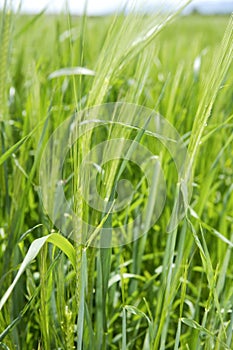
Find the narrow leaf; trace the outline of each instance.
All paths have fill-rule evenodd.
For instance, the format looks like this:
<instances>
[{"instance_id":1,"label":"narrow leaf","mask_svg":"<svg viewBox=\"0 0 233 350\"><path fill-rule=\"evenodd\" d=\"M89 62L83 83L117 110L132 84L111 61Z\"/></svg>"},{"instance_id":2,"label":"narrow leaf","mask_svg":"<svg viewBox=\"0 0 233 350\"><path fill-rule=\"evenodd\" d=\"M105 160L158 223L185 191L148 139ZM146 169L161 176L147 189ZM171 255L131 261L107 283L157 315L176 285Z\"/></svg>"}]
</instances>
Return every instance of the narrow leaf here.
<instances>
[{"instance_id":1,"label":"narrow leaf","mask_svg":"<svg viewBox=\"0 0 233 350\"><path fill-rule=\"evenodd\" d=\"M55 233L52 234L35 240L31 245L24 259L14 280L0 301L0 311L11 294L13 290L19 279L24 272L27 267L36 257L46 242L49 242L53 244L63 251L68 257L70 260L73 266L75 267L75 252L73 247L69 241L66 238L59 234Z\"/></svg>"},{"instance_id":2,"label":"narrow leaf","mask_svg":"<svg viewBox=\"0 0 233 350\"><path fill-rule=\"evenodd\" d=\"M49 80L60 77L77 75L81 75L94 76L95 74L95 72L94 71L87 68L81 67L67 67L55 71L51 73L48 77Z\"/></svg>"},{"instance_id":3,"label":"narrow leaf","mask_svg":"<svg viewBox=\"0 0 233 350\"><path fill-rule=\"evenodd\" d=\"M13 153L27 140L28 136L27 136L23 138L7 150L4 154L0 156L0 165L2 165L12 154Z\"/></svg>"}]
</instances>

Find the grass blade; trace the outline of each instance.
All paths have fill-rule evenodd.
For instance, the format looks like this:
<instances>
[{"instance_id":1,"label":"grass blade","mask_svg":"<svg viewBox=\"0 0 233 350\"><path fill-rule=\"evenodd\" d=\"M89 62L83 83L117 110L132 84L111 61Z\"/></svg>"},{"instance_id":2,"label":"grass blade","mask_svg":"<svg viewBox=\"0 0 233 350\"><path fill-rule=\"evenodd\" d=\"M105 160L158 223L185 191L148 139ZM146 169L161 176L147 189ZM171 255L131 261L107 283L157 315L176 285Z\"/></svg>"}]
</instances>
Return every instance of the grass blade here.
<instances>
[{"instance_id":1,"label":"grass blade","mask_svg":"<svg viewBox=\"0 0 233 350\"><path fill-rule=\"evenodd\" d=\"M38 239L37 239L32 243L23 261L20 266L19 270L14 280L6 292L3 296L0 301L0 311L4 305L11 294L15 286L27 267L36 257L40 251L44 244L49 242L53 244L63 251L68 257L70 260L73 266L75 267L75 252L73 247L68 240L59 234L55 233L52 234Z\"/></svg>"},{"instance_id":2,"label":"grass blade","mask_svg":"<svg viewBox=\"0 0 233 350\"><path fill-rule=\"evenodd\" d=\"M82 75L90 76L94 76L95 74L95 72L94 71L87 68L81 67L67 67L55 71L51 73L48 77L49 80L56 78L67 76Z\"/></svg>"}]
</instances>

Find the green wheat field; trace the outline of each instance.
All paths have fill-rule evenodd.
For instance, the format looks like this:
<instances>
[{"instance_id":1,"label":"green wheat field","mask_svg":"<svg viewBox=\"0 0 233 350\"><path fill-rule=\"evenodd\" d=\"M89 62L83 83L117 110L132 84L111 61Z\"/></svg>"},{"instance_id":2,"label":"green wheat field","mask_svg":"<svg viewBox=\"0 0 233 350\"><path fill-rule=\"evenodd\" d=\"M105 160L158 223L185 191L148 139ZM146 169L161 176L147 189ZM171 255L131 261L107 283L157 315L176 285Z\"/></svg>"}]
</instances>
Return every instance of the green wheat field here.
<instances>
[{"instance_id":1,"label":"green wheat field","mask_svg":"<svg viewBox=\"0 0 233 350\"><path fill-rule=\"evenodd\" d=\"M151 14L138 13L111 15L104 17L75 17L66 13L54 16L43 13L32 16L13 13L7 4L0 14L0 289L0 349L45 350L61 349L96 350L114 349L131 350L165 350L233 349L233 66L233 20L231 16L180 16L179 10L185 1L177 1L175 8ZM60 179L57 161L43 174L43 153L52 134L64 121L85 110L111 102L143 106L162 116L176 129L188 153L189 165L184 161L190 180L187 187L190 197L183 214L169 231L168 225L174 211L174 204L180 194L178 189L179 179L173 157L163 144L143 127L129 127L135 121L133 113L116 125L106 122L84 133L71 146L66 154ZM86 176L82 176L82 162L86 154L100 143L107 141L103 154L109 153L108 145L113 138L132 140L149 149L159 159L166 184L166 201L159 219L150 226L150 218L160 197L156 197L157 172L150 186L140 167L129 159L110 159L100 166L92 161ZM88 191L94 167L97 174L95 182L100 196L107 205L104 211L91 207L82 196ZM111 212L111 205L117 198L116 183L125 179L130 182L131 200L117 212ZM45 186L47 201L58 219L69 223L65 234L48 214L41 193L41 186ZM121 236L133 238L122 245L112 243L114 228L123 226L132 223L129 230L122 229ZM76 219L60 210L63 200L58 188L63 188L66 198L76 215ZM54 141L57 146L57 158L64 147L64 140L58 133ZM145 211L144 234L137 237L142 218L137 215ZM84 221L96 228L90 233L84 223ZM55 194L49 186L58 180ZM120 142L114 154L121 155Z\"/></svg>"}]
</instances>

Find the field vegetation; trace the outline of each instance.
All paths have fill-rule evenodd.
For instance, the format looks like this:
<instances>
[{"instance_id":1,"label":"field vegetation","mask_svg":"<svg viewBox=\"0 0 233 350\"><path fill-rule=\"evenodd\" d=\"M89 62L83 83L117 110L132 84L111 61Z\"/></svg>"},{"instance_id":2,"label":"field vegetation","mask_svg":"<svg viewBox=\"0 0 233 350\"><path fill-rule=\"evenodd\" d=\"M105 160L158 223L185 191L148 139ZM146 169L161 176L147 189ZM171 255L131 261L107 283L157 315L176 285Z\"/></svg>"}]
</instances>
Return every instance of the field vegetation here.
<instances>
[{"instance_id":1,"label":"field vegetation","mask_svg":"<svg viewBox=\"0 0 233 350\"><path fill-rule=\"evenodd\" d=\"M233 19L228 16L180 16L177 11L183 3L178 1L176 7L168 11L150 15L136 14L100 17L75 17L65 14L54 16L42 13L34 16L21 15L11 12L7 5L1 14L0 43L0 312L0 349L68 349L90 350L119 349L125 350L204 349L233 349L233 266L232 262L233 226ZM180 179L171 153L154 135L146 132L147 124L131 128L137 118L133 114L120 124L114 126L109 120L84 133L70 148L66 155L57 192L53 193L49 184L55 184L59 175L59 163L54 162L44 173L44 151L51 134L67 119L95 106L117 102L143 106L164 117L178 132L189 156L184 168L191 181L188 185L190 196L186 210L169 232L168 227L179 192L177 183ZM109 151L110 141L115 138L134 141L150 150L160 162L166 183L166 203L158 220L150 227L151 214L160 198L156 190L156 180L150 186L136 162L120 158L121 152L120 144L114 148L117 160L111 159L98 168L99 152L95 154L96 159L84 177L81 166L86 154L100 143L107 141L103 154ZM89 191L89 183L94 167L97 174L96 183L100 196L107 205L103 211L91 208L81 195ZM118 213L112 213L112 200L117 198L116 183L124 179L131 181L131 199ZM122 235L133 237L123 245L113 244L111 233L117 227L134 221L129 233L122 230ZM61 212L62 197L59 191L61 186L76 215L75 221L68 213ZM65 134L58 133L55 141L58 160L66 144ZM141 224L138 214L145 210L145 233L137 239L138 231ZM67 216L70 220L64 233L56 222ZM95 229L90 233L82 222L90 223ZM42 186L47 192L47 202L42 201ZM46 209L46 203L55 215L52 220ZM104 228L110 232L105 238ZM151 160L149 167L157 166Z\"/></svg>"}]
</instances>

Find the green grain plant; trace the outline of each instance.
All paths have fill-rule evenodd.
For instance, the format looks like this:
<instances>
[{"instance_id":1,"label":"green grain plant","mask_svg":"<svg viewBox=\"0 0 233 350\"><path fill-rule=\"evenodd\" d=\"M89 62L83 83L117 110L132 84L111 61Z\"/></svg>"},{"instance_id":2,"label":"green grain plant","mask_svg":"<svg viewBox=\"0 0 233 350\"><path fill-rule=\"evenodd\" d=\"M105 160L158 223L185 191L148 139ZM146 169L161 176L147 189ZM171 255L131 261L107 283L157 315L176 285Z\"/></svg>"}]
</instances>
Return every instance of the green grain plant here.
<instances>
[{"instance_id":1,"label":"green grain plant","mask_svg":"<svg viewBox=\"0 0 233 350\"><path fill-rule=\"evenodd\" d=\"M233 21L226 16L203 17L198 15L176 18L187 2L181 0L167 10L165 2L157 13L148 15L138 12L95 18L85 15L81 18L66 15L48 16L43 11L36 16L12 14L7 0L1 14L0 53L0 114L1 136L0 175L0 349L155 349L231 349L233 345L233 289L232 285L233 207L233 166L232 139L233 119L232 93ZM164 116L178 131L189 151L191 163L184 164L187 178L193 171L192 189L193 193L186 215L170 233L166 231L173 212L174 200L179 192L177 188L177 171L171 155L160 142L145 132L146 122L141 129L133 129L126 125L104 124L82 135L67 154L60 183L77 216L68 235L64 236L48 217L42 202L39 176L41 159L49 137L66 119L92 107L110 102L125 102L148 107ZM154 176L150 192L144 175L133 162L119 159L105 163L99 171L96 182L101 198L109 198L104 212L91 209L82 197L83 190L88 193L92 170L83 177L80 168L85 154L102 141L109 141L114 138L129 139L147 147L156 157L152 163ZM166 203L162 215L146 234L138 239L140 221L128 232L121 231L123 236L132 235L135 239L126 245L101 248L92 245L99 239L106 243L102 228L121 226L132 221L146 207L147 228L158 196L158 158L161 164L166 182ZM117 196L117 183L126 177L133 185L132 198L125 208L116 215L110 211ZM52 204L55 213L60 214L61 197L58 190ZM57 180L59 162L55 162L49 174L52 182ZM84 230L83 219L95 227L91 235ZM120 156L123 146L119 143L114 155ZM113 149L104 148L103 158ZM77 124L76 136L82 131ZM126 120L133 123L133 114ZM63 143L62 133L57 142ZM109 244L113 237L110 229ZM129 154L135 150L132 145Z\"/></svg>"}]
</instances>

